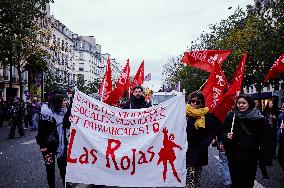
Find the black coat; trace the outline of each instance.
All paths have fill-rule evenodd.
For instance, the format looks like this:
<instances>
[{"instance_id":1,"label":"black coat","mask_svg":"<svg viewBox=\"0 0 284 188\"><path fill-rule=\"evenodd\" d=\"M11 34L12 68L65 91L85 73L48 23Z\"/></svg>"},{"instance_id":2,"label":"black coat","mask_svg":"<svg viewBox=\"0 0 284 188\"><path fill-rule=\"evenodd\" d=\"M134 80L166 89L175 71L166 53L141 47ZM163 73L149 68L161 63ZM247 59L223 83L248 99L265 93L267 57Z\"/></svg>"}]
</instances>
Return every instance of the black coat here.
<instances>
[{"instance_id":1,"label":"black coat","mask_svg":"<svg viewBox=\"0 0 284 188\"><path fill-rule=\"evenodd\" d=\"M268 124L266 118L253 119L249 119L243 118L241 119L236 116L233 131L233 139L227 139L226 135L230 132L232 124L234 113L230 112L225 119L224 124L224 142L226 154L228 158L229 162L235 163L244 166L256 164L259 160L259 164L266 166L272 164L272 153L270 137Z\"/></svg>"},{"instance_id":2,"label":"black coat","mask_svg":"<svg viewBox=\"0 0 284 188\"><path fill-rule=\"evenodd\" d=\"M149 103L146 102L144 96L142 96L139 98L138 99L132 95L131 94L131 98L130 101L127 101L126 104L125 103L122 107L122 109L135 109L148 108L150 107Z\"/></svg>"},{"instance_id":3,"label":"black coat","mask_svg":"<svg viewBox=\"0 0 284 188\"><path fill-rule=\"evenodd\" d=\"M205 116L205 128L202 128L196 129L194 124L196 119L192 117L188 117L187 124L187 133L188 149L186 155L186 161L187 165L194 166L206 166L208 163L208 147L211 143L212 141L220 131L221 129L221 123L213 114L209 113L208 112Z\"/></svg>"},{"instance_id":4,"label":"black coat","mask_svg":"<svg viewBox=\"0 0 284 188\"><path fill-rule=\"evenodd\" d=\"M269 119L269 116L272 115L276 117L277 118L273 118L272 123L273 121L273 127L276 127L277 120L279 115L279 111L278 108L273 108L265 107L264 111L263 112L264 117L268 119Z\"/></svg>"},{"instance_id":5,"label":"black coat","mask_svg":"<svg viewBox=\"0 0 284 188\"><path fill-rule=\"evenodd\" d=\"M40 118L38 124L38 133L36 137L37 144L39 145L41 149L44 148L48 148L48 151L53 152L55 152L57 148L58 145L51 145L48 141L48 137L49 135L55 133L53 134L57 136L58 139L58 137L56 121L54 118L51 120L42 120L42 118Z\"/></svg>"}]
</instances>

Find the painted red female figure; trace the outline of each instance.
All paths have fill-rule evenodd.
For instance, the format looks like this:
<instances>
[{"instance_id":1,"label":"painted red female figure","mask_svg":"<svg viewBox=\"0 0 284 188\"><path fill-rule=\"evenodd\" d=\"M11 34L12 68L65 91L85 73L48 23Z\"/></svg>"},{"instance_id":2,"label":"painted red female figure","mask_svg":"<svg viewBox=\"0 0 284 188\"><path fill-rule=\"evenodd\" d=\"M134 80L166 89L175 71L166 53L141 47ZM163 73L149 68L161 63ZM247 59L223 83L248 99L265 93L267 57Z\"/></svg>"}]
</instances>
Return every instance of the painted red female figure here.
<instances>
[{"instance_id":1,"label":"painted red female figure","mask_svg":"<svg viewBox=\"0 0 284 188\"><path fill-rule=\"evenodd\" d=\"M161 163L159 162L163 162L164 169L163 172L163 177L164 183L166 179L167 167L167 160L170 163L172 168L173 174L180 183L181 181L178 176L177 172L174 165L174 162L176 158L175 152L174 152L173 148L178 148L181 150L182 150L181 146L180 146L173 142L173 141L175 138L173 134L170 134L169 138L168 136L168 132L167 128L163 128L164 137L163 144L164 147L162 148L161 149L158 154L159 154L159 159L157 163L158 166Z\"/></svg>"}]
</instances>

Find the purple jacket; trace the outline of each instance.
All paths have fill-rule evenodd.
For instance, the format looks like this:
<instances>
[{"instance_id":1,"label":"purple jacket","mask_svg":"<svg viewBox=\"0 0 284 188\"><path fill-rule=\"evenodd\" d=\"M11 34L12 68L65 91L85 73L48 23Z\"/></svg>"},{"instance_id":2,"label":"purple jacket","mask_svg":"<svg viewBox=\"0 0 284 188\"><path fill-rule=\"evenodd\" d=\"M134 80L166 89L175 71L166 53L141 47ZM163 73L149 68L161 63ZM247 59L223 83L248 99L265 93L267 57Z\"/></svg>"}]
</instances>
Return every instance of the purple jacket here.
<instances>
[{"instance_id":1,"label":"purple jacket","mask_svg":"<svg viewBox=\"0 0 284 188\"><path fill-rule=\"evenodd\" d=\"M31 112L32 114L39 113L41 108L41 106L40 102L35 102L37 103L32 103Z\"/></svg>"}]
</instances>

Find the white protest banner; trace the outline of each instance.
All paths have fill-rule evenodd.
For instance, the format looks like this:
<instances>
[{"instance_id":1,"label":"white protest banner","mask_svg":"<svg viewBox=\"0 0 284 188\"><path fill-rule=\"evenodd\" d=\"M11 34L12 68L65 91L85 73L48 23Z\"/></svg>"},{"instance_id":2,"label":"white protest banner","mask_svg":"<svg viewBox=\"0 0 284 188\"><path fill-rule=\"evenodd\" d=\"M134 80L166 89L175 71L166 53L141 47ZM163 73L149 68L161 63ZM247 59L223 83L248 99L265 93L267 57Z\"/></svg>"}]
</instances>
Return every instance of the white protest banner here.
<instances>
[{"instance_id":1,"label":"white protest banner","mask_svg":"<svg viewBox=\"0 0 284 188\"><path fill-rule=\"evenodd\" d=\"M186 155L187 145L186 130L185 101L183 95L177 96L157 106L143 109L121 109L113 107L89 97L76 89L70 118L71 124L70 137L67 155L67 165L66 182L113 186L132 187L159 187L163 186L178 187L184 187L186 175Z\"/></svg>"}]
</instances>

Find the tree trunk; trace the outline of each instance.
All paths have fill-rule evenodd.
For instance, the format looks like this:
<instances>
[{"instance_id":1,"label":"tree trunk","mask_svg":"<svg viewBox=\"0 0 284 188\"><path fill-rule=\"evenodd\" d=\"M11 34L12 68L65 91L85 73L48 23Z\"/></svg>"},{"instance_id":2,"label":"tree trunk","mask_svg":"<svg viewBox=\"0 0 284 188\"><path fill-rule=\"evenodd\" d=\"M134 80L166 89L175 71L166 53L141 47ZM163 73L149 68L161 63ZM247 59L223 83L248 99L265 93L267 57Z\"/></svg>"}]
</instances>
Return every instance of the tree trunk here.
<instances>
[{"instance_id":1,"label":"tree trunk","mask_svg":"<svg viewBox=\"0 0 284 188\"><path fill-rule=\"evenodd\" d=\"M12 69L13 66L11 61L10 60L9 67L9 74L10 78L9 83L9 88L11 89L13 84L13 80Z\"/></svg>"},{"instance_id":2,"label":"tree trunk","mask_svg":"<svg viewBox=\"0 0 284 188\"><path fill-rule=\"evenodd\" d=\"M18 62L17 65L17 70L19 78L19 85L20 95L20 99L22 99L23 95L23 89L22 84L23 86L22 79L22 75L20 62Z\"/></svg>"},{"instance_id":3,"label":"tree trunk","mask_svg":"<svg viewBox=\"0 0 284 188\"><path fill-rule=\"evenodd\" d=\"M9 100L13 97L15 97L10 95L12 95L13 79L12 69L13 65L13 44L14 40L13 35L9 36L11 37L11 41L10 52L8 59L9 65L9 74L10 78L9 83L9 87L7 91L7 99Z\"/></svg>"},{"instance_id":4,"label":"tree trunk","mask_svg":"<svg viewBox=\"0 0 284 188\"><path fill-rule=\"evenodd\" d=\"M7 101L11 99L13 99L11 98L15 96L12 96L12 89L13 83L12 70L13 64L12 66L12 62L10 59L9 62L10 60L9 65L9 75L10 77L9 82L9 86L7 90L6 91L6 99Z\"/></svg>"}]
</instances>

